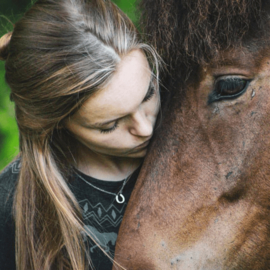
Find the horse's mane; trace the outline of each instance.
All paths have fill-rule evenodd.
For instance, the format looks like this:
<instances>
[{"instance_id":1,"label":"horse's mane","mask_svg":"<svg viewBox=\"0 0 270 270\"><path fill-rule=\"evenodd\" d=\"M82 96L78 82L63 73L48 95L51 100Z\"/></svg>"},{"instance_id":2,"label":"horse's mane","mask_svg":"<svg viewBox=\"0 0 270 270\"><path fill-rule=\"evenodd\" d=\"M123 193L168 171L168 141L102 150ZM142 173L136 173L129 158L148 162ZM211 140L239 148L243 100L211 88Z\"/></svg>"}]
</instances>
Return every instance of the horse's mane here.
<instances>
[{"instance_id":1,"label":"horse's mane","mask_svg":"<svg viewBox=\"0 0 270 270\"><path fill-rule=\"evenodd\" d=\"M187 79L190 73L197 70L199 65L208 63L214 57L218 51L237 46L243 45L250 37L255 38L262 38L264 29L268 18L267 13L269 10L270 0L143 0L140 4L142 12L142 25L145 33L150 33L148 36L148 41L153 43L165 61L168 65L168 69L171 75L176 76L178 73L182 79Z\"/></svg>"}]
</instances>

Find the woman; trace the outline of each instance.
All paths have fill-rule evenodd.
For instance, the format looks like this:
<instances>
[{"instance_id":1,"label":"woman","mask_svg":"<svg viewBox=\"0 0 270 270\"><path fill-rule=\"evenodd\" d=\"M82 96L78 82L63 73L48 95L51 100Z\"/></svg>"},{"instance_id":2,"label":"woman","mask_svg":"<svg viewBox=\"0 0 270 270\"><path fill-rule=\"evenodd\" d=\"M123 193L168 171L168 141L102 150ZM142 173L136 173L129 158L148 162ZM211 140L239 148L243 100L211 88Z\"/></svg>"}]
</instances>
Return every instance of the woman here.
<instances>
[{"instance_id":1,"label":"woman","mask_svg":"<svg viewBox=\"0 0 270 270\"><path fill-rule=\"evenodd\" d=\"M148 45L141 43L139 35L130 20L111 2L103 0L38 0L16 25L13 32L6 35L0 40L0 58L6 61L6 80L11 89L11 99L15 102L16 116L20 134L20 154L18 159L4 170L0 177L0 257L1 269L35 270L62 269L111 269L115 242L124 211L129 198L152 135L159 108L158 77L158 58L154 50ZM14 211L12 216L12 204Z\"/></svg>"}]
</instances>

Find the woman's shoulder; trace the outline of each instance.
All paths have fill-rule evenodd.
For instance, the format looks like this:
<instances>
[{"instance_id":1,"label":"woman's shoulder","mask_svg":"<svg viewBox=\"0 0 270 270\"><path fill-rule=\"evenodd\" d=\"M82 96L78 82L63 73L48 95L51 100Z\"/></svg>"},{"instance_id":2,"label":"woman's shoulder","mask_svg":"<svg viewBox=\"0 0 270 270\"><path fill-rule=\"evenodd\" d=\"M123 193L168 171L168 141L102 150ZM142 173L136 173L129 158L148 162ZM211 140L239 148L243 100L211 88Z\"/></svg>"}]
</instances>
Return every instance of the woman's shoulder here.
<instances>
[{"instance_id":1,"label":"woman's shoulder","mask_svg":"<svg viewBox=\"0 0 270 270\"><path fill-rule=\"evenodd\" d=\"M4 169L0 174L0 188L6 189L9 190L17 181L19 175L21 164L20 157L5 167Z\"/></svg>"},{"instance_id":2,"label":"woman's shoulder","mask_svg":"<svg viewBox=\"0 0 270 270\"><path fill-rule=\"evenodd\" d=\"M0 174L0 269L7 269L14 270L16 269L15 264L15 225L13 217L13 213L12 209L13 203L14 193L20 169L20 159L16 159L16 160L10 163Z\"/></svg>"},{"instance_id":3,"label":"woman's shoulder","mask_svg":"<svg viewBox=\"0 0 270 270\"><path fill-rule=\"evenodd\" d=\"M0 208L2 208L4 203L5 205L13 196L18 178L20 170L21 163L19 158L9 164L0 174Z\"/></svg>"}]
</instances>

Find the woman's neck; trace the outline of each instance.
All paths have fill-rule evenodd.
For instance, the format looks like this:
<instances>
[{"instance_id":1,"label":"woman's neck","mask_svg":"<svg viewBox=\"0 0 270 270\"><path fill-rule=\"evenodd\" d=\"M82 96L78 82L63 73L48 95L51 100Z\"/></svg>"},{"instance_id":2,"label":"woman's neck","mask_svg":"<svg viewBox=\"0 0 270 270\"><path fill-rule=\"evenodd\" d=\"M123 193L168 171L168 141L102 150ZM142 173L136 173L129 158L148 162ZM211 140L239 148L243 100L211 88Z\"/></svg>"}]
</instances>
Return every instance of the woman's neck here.
<instances>
[{"instance_id":1,"label":"woman's neck","mask_svg":"<svg viewBox=\"0 0 270 270\"><path fill-rule=\"evenodd\" d=\"M136 170L141 164L143 160L142 158L137 158L115 157L101 154L93 152L89 150L85 154L85 151L81 152L81 154L77 155L75 167L80 171L87 175L97 179L109 181L117 181L122 180L126 178Z\"/></svg>"}]
</instances>

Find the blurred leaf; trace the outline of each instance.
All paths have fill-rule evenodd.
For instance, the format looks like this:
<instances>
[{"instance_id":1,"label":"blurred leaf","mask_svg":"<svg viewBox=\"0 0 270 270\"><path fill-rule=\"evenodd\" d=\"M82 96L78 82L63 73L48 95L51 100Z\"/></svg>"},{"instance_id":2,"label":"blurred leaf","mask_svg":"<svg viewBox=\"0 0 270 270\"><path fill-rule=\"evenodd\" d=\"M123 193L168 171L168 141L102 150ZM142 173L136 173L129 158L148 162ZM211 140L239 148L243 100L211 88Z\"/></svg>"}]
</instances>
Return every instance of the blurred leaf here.
<instances>
[{"instance_id":1,"label":"blurred leaf","mask_svg":"<svg viewBox=\"0 0 270 270\"><path fill-rule=\"evenodd\" d=\"M7 85L5 84L4 77L4 63L0 61L0 120L0 170L6 166L18 153L18 130L14 115L14 105L10 102L9 97L10 92Z\"/></svg>"},{"instance_id":2,"label":"blurred leaf","mask_svg":"<svg viewBox=\"0 0 270 270\"><path fill-rule=\"evenodd\" d=\"M130 19L136 24L137 24L137 19L138 21L136 10L136 1L138 0L114 0L113 2L127 14Z\"/></svg>"}]
</instances>

